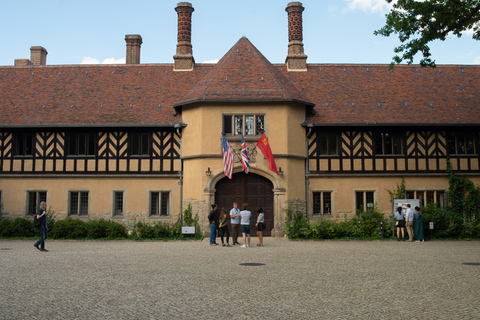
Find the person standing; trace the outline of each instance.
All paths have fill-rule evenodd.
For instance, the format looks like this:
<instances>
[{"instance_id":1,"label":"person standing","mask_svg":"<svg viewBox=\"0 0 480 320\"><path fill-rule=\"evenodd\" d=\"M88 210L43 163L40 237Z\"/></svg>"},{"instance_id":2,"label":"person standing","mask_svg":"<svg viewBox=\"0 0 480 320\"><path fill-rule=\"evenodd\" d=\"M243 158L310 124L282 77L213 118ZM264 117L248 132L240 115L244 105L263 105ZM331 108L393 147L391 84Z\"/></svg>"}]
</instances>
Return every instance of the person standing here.
<instances>
[{"instance_id":1,"label":"person standing","mask_svg":"<svg viewBox=\"0 0 480 320\"><path fill-rule=\"evenodd\" d=\"M424 240L424 234L422 218L422 212L421 212L419 207L415 205L414 222L414 235L416 242L423 242Z\"/></svg>"},{"instance_id":2,"label":"person standing","mask_svg":"<svg viewBox=\"0 0 480 320\"><path fill-rule=\"evenodd\" d=\"M409 204L407 204L406 219L406 224L407 230L409 237L409 242L413 242L414 240L414 232L413 228L414 222L413 223L414 217L414 213L412 208L411 210L411 205Z\"/></svg>"},{"instance_id":3,"label":"person standing","mask_svg":"<svg viewBox=\"0 0 480 320\"><path fill-rule=\"evenodd\" d=\"M212 204L212 209L209 214L208 217L209 222L211 231L210 234L210 244L211 246L215 246L219 245L216 243L216 230L217 226L216 222L217 220L217 216L216 212L218 207L217 204Z\"/></svg>"},{"instance_id":4,"label":"person standing","mask_svg":"<svg viewBox=\"0 0 480 320\"><path fill-rule=\"evenodd\" d=\"M225 246L230 247L229 242L230 233L228 227L228 221L226 211L227 210L223 207L220 214L219 221L219 231L221 239L222 245L223 246ZM226 235L226 243L224 243L224 235Z\"/></svg>"},{"instance_id":5,"label":"person standing","mask_svg":"<svg viewBox=\"0 0 480 320\"><path fill-rule=\"evenodd\" d=\"M248 209L248 205L249 204L245 203L242 206L242 210L240 211L241 221L241 227L243 238L243 243L244 243L241 247L245 248L250 247L250 223L251 213Z\"/></svg>"},{"instance_id":6,"label":"person standing","mask_svg":"<svg viewBox=\"0 0 480 320\"><path fill-rule=\"evenodd\" d=\"M240 232L240 211L236 202L233 202L233 207L230 211L230 215L231 221L230 220L232 231L232 239L233 245L238 244L238 236Z\"/></svg>"},{"instance_id":7,"label":"person standing","mask_svg":"<svg viewBox=\"0 0 480 320\"><path fill-rule=\"evenodd\" d=\"M40 234L40 238L34 245L37 249L43 252L47 252L49 251L45 249L45 240L48 236L48 232L46 212L47 203L43 201L40 204L40 208L37 214L37 219L40 220L40 229L39 227Z\"/></svg>"},{"instance_id":8,"label":"person standing","mask_svg":"<svg viewBox=\"0 0 480 320\"><path fill-rule=\"evenodd\" d=\"M403 212L402 207L398 207L395 213L396 224L397 232L397 241L400 241L400 230L402 234L402 238L403 242L405 240L404 236L405 230L405 216Z\"/></svg>"},{"instance_id":9,"label":"person standing","mask_svg":"<svg viewBox=\"0 0 480 320\"><path fill-rule=\"evenodd\" d=\"M257 221L256 225L257 229L257 235L259 242L257 245L258 246L263 246L263 233L262 233L265 228L264 225L264 215L262 207L260 206L257 210Z\"/></svg>"}]
</instances>

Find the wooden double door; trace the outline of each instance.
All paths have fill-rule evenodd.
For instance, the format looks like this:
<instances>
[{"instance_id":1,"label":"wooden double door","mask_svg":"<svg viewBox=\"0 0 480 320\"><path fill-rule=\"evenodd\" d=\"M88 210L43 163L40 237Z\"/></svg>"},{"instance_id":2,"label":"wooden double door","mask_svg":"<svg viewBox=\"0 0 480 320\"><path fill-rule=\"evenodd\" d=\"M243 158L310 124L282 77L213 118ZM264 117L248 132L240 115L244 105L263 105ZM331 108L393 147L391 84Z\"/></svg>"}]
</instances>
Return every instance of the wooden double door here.
<instances>
[{"instance_id":1,"label":"wooden double door","mask_svg":"<svg viewBox=\"0 0 480 320\"><path fill-rule=\"evenodd\" d=\"M252 215L250 223L251 235L256 235L257 229L255 225L257 220L257 209L261 206L264 212L266 229L262 232L264 236L270 236L274 225L274 205L273 184L267 179L261 176L251 173L247 174L241 172L233 175L231 180L226 177L219 181L215 187L216 190L215 201L218 205L218 210L219 214L223 207L227 209L227 215L232 208L233 202L237 203L240 210L243 203L247 203Z\"/></svg>"}]
</instances>

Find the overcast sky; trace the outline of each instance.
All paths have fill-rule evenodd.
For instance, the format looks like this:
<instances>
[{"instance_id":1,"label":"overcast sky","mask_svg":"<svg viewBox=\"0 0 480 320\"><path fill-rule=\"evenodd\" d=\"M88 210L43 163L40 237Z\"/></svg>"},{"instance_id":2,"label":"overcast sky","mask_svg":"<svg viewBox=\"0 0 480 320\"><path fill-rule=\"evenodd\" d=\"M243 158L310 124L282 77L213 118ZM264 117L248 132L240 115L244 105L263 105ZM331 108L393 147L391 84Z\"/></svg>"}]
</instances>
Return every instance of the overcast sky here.
<instances>
[{"instance_id":1,"label":"overcast sky","mask_svg":"<svg viewBox=\"0 0 480 320\"><path fill-rule=\"evenodd\" d=\"M0 23L2 34L0 56L0 66L13 65L15 59L30 58L30 46L42 46L48 50L47 65L93 63L125 63L126 44L124 39L126 34L140 34L144 40L141 49L141 63L172 63L177 43L177 14L174 9L180 1L160 0L5 0L0 3L1 16ZM399 44L395 36L388 38L373 35L374 31L383 27L389 7L385 0L303 0L303 41L308 63L356 63L389 64L394 54L393 48ZM244 0L240 1L216 0L191 0L195 10L192 15L192 41L194 58L197 63L218 61L242 36L246 36L263 54L271 63L284 63L287 54L288 36L286 7L289 1L269 0ZM480 64L480 42L472 39L471 34L466 34L460 39L452 37L443 42L437 41L431 45L433 57L437 64ZM415 63L420 62L417 56Z\"/></svg>"}]
</instances>

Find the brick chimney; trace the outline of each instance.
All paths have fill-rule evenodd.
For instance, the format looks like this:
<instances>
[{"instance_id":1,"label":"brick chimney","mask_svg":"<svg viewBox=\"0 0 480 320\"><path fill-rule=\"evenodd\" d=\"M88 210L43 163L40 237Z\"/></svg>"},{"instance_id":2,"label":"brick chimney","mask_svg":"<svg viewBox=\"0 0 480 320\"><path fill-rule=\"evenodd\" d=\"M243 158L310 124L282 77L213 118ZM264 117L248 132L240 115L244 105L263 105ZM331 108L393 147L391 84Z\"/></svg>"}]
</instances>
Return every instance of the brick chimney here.
<instances>
[{"instance_id":1,"label":"brick chimney","mask_svg":"<svg viewBox=\"0 0 480 320\"><path fill-rule=\"evenodd\" d=\"M289 36L288 53L286 60L287 68L288 71L307 71L307 66L306 61L308 56L304 54L303 40L302 13L304 9L301 2L290 2L287 6L286 11L288 14L288 34Z\"/></svg>"},{"instance_id":2,"label":"brick chimney","mask_svg":"<svg viewBox=\"0 0 480 320\"><path fill-rule=\"evenodd\" d=\"M31 61L33 65L38 65L45 66L46 64L46 58L48 53L46 49L40 46L33 46L30 48L31 54L30 61Z\"/></svg>"},{"instance_id":3,"label":"brick chimney","mask_svg":"<svg viewBox=\"0 0 480 320\"><path fill-rule=\"evenodd\" d=\"M180 2L175 9L178 14L178 30L176 54L174 56L174 71L188 71L193 70L194 65L195 61L194 62L191 40L191 23L192 13L194 10L191 3L185 2Z\"/></svg>"},{"instance_id":4,"label":"brick chimney","mask_svg":"<svg viewBox=\"0 0 480 320\"><path fill-rule=\"evenodd\" d=\"M32 64L32 62L28 59L15 59L14 62L14 66L31 66Z\"/></svg>"},{"instance_id":5,"label":"brick chimney","mask_svg":"<svg viewBox=\"0 0 480 320\"><path fill-rule=\"evenodd\" d=\"M140 62L140 48L142 43L142 37L139 35L127 35L125 36L126 46L126 64L139 64Z\"/></svg>"}]
</instances>

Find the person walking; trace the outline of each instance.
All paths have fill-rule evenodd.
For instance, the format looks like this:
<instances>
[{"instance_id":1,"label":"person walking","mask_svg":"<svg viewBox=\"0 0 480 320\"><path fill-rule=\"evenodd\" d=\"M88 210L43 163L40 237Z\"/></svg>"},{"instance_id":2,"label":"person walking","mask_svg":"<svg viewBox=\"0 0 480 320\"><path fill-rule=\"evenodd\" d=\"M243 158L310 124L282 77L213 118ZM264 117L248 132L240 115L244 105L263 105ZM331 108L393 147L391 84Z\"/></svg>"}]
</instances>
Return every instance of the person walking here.
<instances>
[{"instance_id":1,"label":"person walking","mask_svg":"<svg viewBox=\"0 0 480 320\"><path fill-rule=\"evenodd\" d=\"M411 205L409 204L407 204L406 219L406 224L407 230L409 237L409 242L413 242L414 240L414 232L413 228L414 222L414 213L412 208L411 210Z\"/></svg>"},{"instance_id":2,"label":"person walking","mask_svg":"<svg viewBox=\"0 0 480 320\"><path fill-rule=\"evenodd\" d=\"M257 221L256 225L257 229L257 235L259 242L257 245L258 246L263 246L263 233L262 233L265 228L264 225L264 215L262 207L260 206L257 210Z\"/></svg>"},{"instance_id":3,"label":"person walking","mask_svg":"<svg viewBox=\"0 0 480 320\"><path fill-rule=\"evenodd\" d=\"M37 249L43 252L48 252L48 251L45 247L45 240L48 236L48 232L46 212L47 203L43 201L40 204L40 208L37 214L37 219L40 220L40 229L39 227L40 234L40 238L34 245Z\"/></svg>"},{"instance_id":4,"label":"person walking","mask_svg":"<svg viewBox=\"0 0 480 320\"><path fill-rule=\"evenodd\" d=\"M248 209L248 205L249 204L245 203L242 206L242 210L240 211L241 221L241 227L243 238L243 242L244 244L240 247L246 248L250 247L250 223L251 213Z\"/></svg>"},{"instance_id":5,"label":"person walking","mask_svg":"<svg viewBox=\"0 0 480 320\"><path fill-rule=\"evenodd\" d=\"M233 202L233 207L230 211L230 216L231 220L230 221L232 232L232 239L233 245L238 244L238 236L240 232L240 211L236 202Z\"/></svg>"},{"instance_id":6,"label":"person walking","mask_svg":"<svg viewBox=\"0 0 480 320\"><path fill-rule=\"evenodd\" d=\"M209 222L211 231L210 232L210 245L213 246L217 246L216 240L217 216L217 212L216 212L218 207L217 204L212 204L212 209L209 214L208 217Z\"/></svg>"},{"instance_id":7,"label":"person walking","mask_svg":"<svg viewBox=\"0 0 480 320\"><path fill-rule=\"evenodd\" d=\"M219 231L221 239L222 245L223 246L225 246L230 247L229 242L230 233L228 227L228 221L226 211L227 210L223 207L220 214L219 221ZM226 243L224 243L224 235L226 235Z\"/></svg>"},{"instance_id":8,"label":"person walking","mask_svg":"<svg viewBox=\"0 0 480 320\"><path fill-rule=\"evenodd\" d=\"M397 241L400 241L400 230L402 235L402 240L405 241L404 234L405 236L405 216L403 212L402 207L398 207L395 213L396 224L397 232Z\"/></svg>"},{"instance_id":9,"label":"person walking","mask_svg":"<svg viewBox=\"0 0 480 320\"><path fill-rule=\"evenodd\" d=\"M415 205L414 222L414 235L416 242L423 242L424 240L424 234L422 216L422 212L421 212L419 207Z\"/></svg>"}]
</instances>

